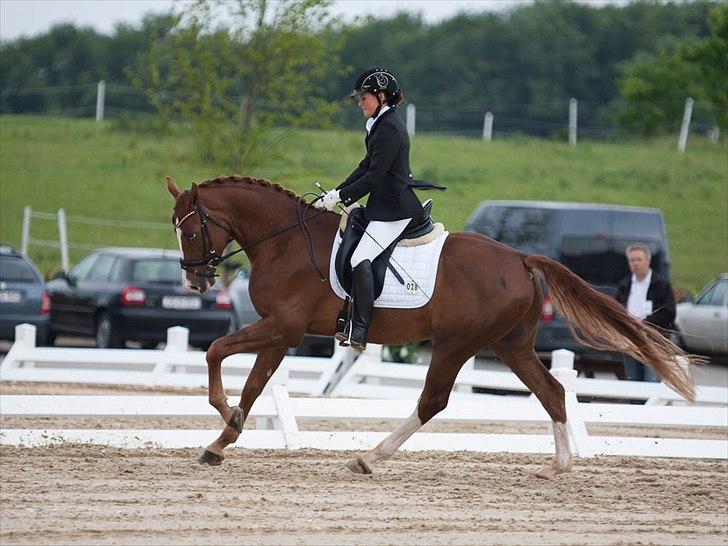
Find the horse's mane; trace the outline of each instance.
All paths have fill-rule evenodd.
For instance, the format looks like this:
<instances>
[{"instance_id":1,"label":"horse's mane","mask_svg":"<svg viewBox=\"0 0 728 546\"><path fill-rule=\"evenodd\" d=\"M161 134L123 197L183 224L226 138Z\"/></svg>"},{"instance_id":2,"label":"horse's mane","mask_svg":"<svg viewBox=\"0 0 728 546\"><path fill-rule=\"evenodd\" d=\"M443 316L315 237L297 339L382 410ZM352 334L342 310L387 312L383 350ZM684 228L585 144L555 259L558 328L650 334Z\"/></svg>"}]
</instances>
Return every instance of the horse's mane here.
<instances>
[{"instance_id":1,"label":"horse's mane","mask_svg":"<svg viewBox=\"0 0 728 546\"><path fill-rule=\"evenodd\" d=\"M297 200L301 198L296 193L286 188L279 184L266 179L257 178L248 176L236 175L221 176L201 182L199 186L204 186L221 185L226 183L239 184L244 184L257 185L275 190Z\"/></svg>"}]
</instances>

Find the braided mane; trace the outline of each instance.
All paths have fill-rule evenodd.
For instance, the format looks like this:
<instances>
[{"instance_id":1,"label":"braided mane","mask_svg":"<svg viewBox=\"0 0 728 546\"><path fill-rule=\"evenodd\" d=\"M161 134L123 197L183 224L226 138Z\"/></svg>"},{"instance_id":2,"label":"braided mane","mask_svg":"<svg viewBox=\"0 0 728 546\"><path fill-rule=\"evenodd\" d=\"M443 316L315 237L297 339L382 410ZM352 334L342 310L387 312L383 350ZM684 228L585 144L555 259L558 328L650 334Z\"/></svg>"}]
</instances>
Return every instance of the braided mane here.
<instances>
[{"instance_id":1,"label":"braided mane","mask_svg":"<svg viewBox=\"0 0 728 546\"><path fill-rule=\"evenodd\" d=\"M201 182L198 186L208 186L227 183L257 185L269 188L282 193L294 199L298 200L300 197L294 192L277 183L264 179L247 176L236 175L221 176Z\"/></svg>"}]
</instances>

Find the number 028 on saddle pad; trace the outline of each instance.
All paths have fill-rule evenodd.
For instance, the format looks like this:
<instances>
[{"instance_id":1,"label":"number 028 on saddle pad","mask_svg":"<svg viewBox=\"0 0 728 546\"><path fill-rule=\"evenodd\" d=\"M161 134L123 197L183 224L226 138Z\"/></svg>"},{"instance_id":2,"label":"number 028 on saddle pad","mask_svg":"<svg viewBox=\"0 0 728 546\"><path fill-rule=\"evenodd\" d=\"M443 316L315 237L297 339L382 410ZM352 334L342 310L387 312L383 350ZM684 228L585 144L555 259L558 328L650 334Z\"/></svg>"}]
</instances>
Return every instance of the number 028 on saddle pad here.
<instances>
[{"instance_id":1,"label":"number 028 on saddle pad","mask_svg":"<svg viewBox=\"0 0 728 546\"><path fill-rule=\"evenodd\" d=\"M445 231L442 224L435 224L435 229L429 234L421 239L423 244L415 244L420 241L406 240L402 241L395 247L390 260L390 268L387 269L381 294L374 300L374 307L408 309L422 307L428 303L434 291L440 255L449 232ZM333 243L329 271L330 284L335 294L343 300L348 296L336 273L336 257L342 242L341 232L337 230ZM390 269L396 269L399 279Z\"/></svg>"}]
</instances>

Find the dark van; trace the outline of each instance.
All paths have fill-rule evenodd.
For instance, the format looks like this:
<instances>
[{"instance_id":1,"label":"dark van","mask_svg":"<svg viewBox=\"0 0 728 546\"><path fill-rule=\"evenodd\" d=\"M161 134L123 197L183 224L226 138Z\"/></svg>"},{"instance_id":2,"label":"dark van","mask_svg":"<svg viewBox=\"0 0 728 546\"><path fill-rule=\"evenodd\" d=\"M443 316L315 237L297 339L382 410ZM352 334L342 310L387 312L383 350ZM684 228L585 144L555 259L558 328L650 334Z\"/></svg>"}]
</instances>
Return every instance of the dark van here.
<instances>
[{"instance_id":1,"label":"dark van","mask_svg":"<svg viewBox=\"0 0 728 546\"><path fill-rule=\"evenodd\" d=\"M616 294L617 284L630 272L624 251L628 245L639 242L646 244L652 253L651 267L669 278L670 259L663 215L660 209L584 203L526 201L498 201L482 201L466 224L466 231L481 233L521 251L533 254L542 254L559 261L597 289L612 296ZM554 308L546 291L541 322L536 341L536 351L543 357L548 358L553 350L563 348L574 351L580 360L618 362L622 355L595 351L585 348L574 341L563 320Z\"/></svg>"}]
</instances>

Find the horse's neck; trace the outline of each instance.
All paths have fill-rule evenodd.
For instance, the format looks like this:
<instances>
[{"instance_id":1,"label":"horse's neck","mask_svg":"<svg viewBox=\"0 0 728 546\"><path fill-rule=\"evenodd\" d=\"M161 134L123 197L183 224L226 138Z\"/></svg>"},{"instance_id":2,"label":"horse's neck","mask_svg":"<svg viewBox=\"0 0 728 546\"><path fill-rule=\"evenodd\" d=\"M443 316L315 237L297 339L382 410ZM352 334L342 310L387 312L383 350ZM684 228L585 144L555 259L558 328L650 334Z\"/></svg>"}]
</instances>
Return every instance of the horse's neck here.
<instances>
[{"instance_id":1,"label":"horse's neck","mask_svg":"<svg viewBox=\"0 0 728 546\"><path fill-rule=\"evenodd\" d=\"M241 247L250 247L246 252L251 262L261 255L268 254L269 247L276 246L296 232L295 227L278 234L283 229L295 225L298 221L295 200L278 192L261 188L257 191L252 188L248 190L229 191L224 195L217 195L211 205L224 211L229 215L229 224L231 228L231 234ZM270 242L266 239L271 236Z\"/></svg>"}]
</instances>

